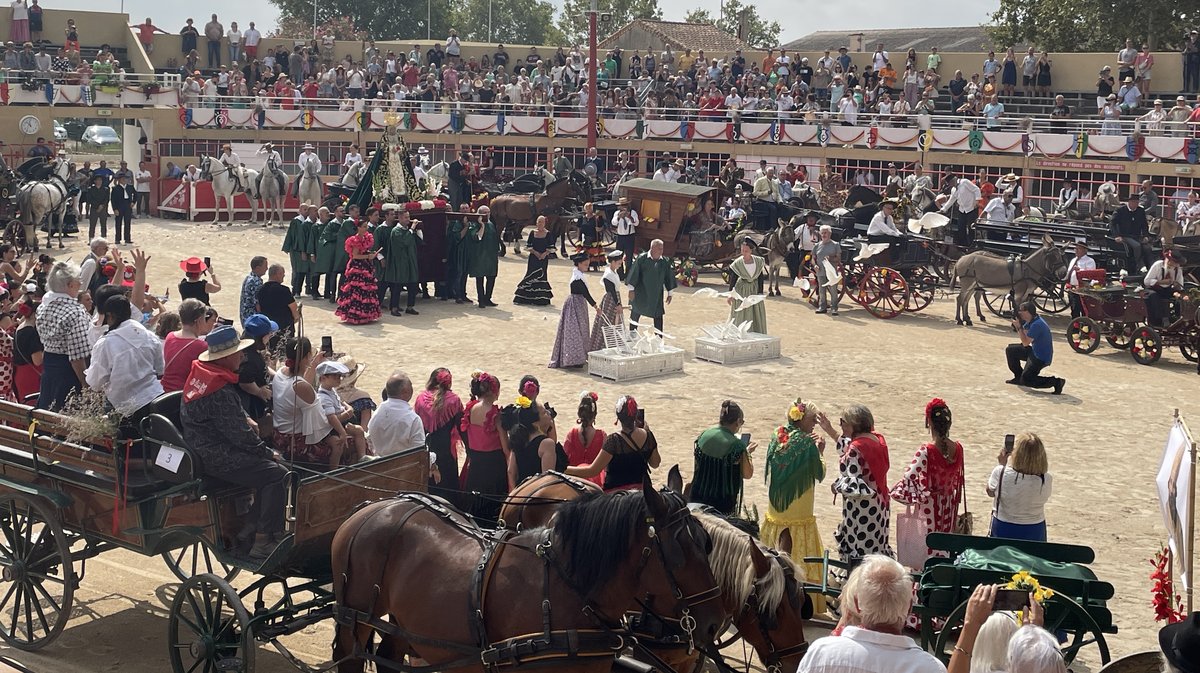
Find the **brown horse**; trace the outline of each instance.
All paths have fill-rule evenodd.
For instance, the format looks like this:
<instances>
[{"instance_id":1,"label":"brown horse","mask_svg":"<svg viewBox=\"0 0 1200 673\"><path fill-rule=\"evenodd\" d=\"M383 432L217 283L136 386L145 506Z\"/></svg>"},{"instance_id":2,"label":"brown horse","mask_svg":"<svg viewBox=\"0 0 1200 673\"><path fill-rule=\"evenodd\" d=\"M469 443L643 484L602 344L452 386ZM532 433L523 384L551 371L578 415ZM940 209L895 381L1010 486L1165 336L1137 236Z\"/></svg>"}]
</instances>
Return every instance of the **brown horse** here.
<instances>
[{"instance_id":1,"label":"brown horse","mask_svg":"<svg viewBox=\"0 0 1200 673\"><path fill-rule=\"evenodd\" d=\"M779 552L764 546L719 516L703 513L693 513L713 542L707 559L721 591L721 602L737 629L738 636L753 647L764 666L773 671L795 671L808 646L803 630L804 620L812 616L811 600L803 591L803 573L790 558L791 535L781 536ZM562 501L574 499L594 487L588 481L582 484L564 483L573 478L550 471L525 480L506 500L501 518L511 525L515 520L530 525L541 525L549 521ZM686 645L659 635L659 642L645 634L638 635L657 656L677 671L696 671L701 652L688 652ZM669 471L668 489L682 489L682 479L677 466Z\"/></svg>"},{"instance_id":2,"label":"brown horse","mask_svg":"<svg viewBox=\"0 0 1200 673\"><path fill-rule=\"evenodd\" d=\"M504 237L510 238L514 243L513 254L520 254L521 236L524 226L533 224L539 215L547 215L552 242L564 237L567 230L566 214L570 206L580 206L588 199L590 187L583 186L574 177L564 177L548 184L543 192L534 194L501 194L492 199L489 205L492 218Z\"/></svg>"},{"instance_id":3,"label":"brown horse","mask_svg":"<svg viewBox=\"0 0 1200 673\"><path fill-rule=\"evenodd\" d=\"M588 492L601 492L600 487L592 482L555 471L548 471L543 473L525 478L505 499L498 517L505 527L519 531L531 528L548 526L559 504L575 499Z\"/></svg>"},{"instance_id":4,"label":"brown horse","mask_svg":"<svg viewBox=\"0 0 1200 673\"><path fill-rule=\"evenodd\" d=\"M619 623L626 612L641 607L667 621L684 627L689 637L706 645L726 618L705 554L712 543L679 494L654 490L647 477L641 491L586 495L559 506L552 526L513 534L503 530L490 536L436 498L410 493L366 505L343 523L332 543L333 588L337 606L334 656L340 673L361 673L367 660L382 666L414 656L426 660L433 670L482 672L496 667L551 666L555 671L606 672L626 642ZM378 649L368 647L374 633L382 637Z\"/></svg>"}]
</instances>

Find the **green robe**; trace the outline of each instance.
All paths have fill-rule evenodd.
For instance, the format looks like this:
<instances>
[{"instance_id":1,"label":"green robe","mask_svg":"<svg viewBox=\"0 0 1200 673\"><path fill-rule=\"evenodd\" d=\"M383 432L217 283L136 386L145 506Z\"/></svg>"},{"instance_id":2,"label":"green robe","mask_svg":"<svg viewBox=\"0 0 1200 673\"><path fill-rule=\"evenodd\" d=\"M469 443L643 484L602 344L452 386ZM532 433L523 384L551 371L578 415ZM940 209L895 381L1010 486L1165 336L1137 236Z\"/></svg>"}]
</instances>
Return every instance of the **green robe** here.
<instances>
[{"instance_id":1,"label":"green robe","mask_svg":"<svg viewBox=\"0 0 1200 673\"><path fill-rule=\"evenodd\" d=\"M357 223L348 216L342 220L338 231L334 261L334 272L343 273L349 261L349 254L346 250L346 241L352 236L356 235Z\"/></svg>"},{"instance_id":2,"label":"green robe","mask_svg":"<svg viewBox=\"0 0 1200 673\"><path fill-rule=\"evenodd\" d=\"M482 224L473 222L468 228L466 254L468 275L472 277L494 277L498 275L499 235L494 223L490 220ZM479 234L482 225L482 238Z\"/></svg>"},{"instance_id":3,"label":"green robe","mask_svg":"<svg viewBox=\"0 0 1200 673\"><path fill-rule=\"evenodd\" d=\"M418 282L419 276L417 250L420 240L416 234L406 227L398 225L391 230L389 237L384 265L383 281L390 283L410 284Z\"/></svg>"},{"instance_id":4,"label":"green robe","mask_svg":"<svg viewBox=\"0 0 1200 673\"><path fill-rule=\"evenodd\" d=\"M767 266L764 258L753 254L752 259L755 266L755 273L751 275L741 255L730 266L737 280L733 289L739 295L743 297L759 294L759 288L758 279L767 273ZM767 325L766 320L766 302L760 302L744 310L736 310L740 302L735 299L731 307L730 317L736 325L746 321L752 322L750 331L755 333L766 334Z\"/></svg>"},{"instance_id":5,"label":"green robe","mask_svg":"<svg viewBox=\"0 0 1200 673\"><path fill-rule=\"evenodd\" d=\"M335 273L339 271L344 271L344 265L339 269L335 266L337 238L341 223L335 219L331 219L323 224L319 222L313 225L313 231L317 240L316 259L313 269L315 273Z\"/></svg>"},{"instance_id":6,"label":"green robe","mask_svg":"<svg viewBox=\"0 0 1200 673\"><path fill-rule=\"evenodd\" d=\"M323 273L323 271L316 269L315 258L320 246L320 240L324 225L318 221L306 220L305 241L305 250L309 254L312 261L312 266L311 271L314 273Z\"/></svg>"},{"instance_id":7,"label":"green robe","mask_svg":"<svg viewBox=\"0 0 1200 673\"><path fill-rule=\"evenodd\" d=\"M737 515L743 489L743 480L741 472L741 463L747 447L743 441L724 427L718 426L705 431L696 439L694 447L694 463L692 490L690 496L691 501L707 504L727 515Z\"/></svg>"},{"instance_id":8,"label":"green robe","mask_svg":"<svg viewBox=\"0 0 1200 673\"><path fill-rule=\"evenodd\" d=\"M304 256L307 250L306 246L307 240L307 229L306 220L297 216L291 220L282 245L282 251L288 253L291 267L293 273L308 273L311 269L311 263Z\"/></svg>"},{"instance_id":9,"label":"green robe","mask_svg":"<svg viewBox=\"0 0 1200 673\"><path fill-rule=\"evenodd\" d=\"M664 293L673 290L677 285L673 265L670 259L664 256L655 261L647 251L636 257L632 264L626 279L626 285L633 287L634 295L630 311L641 316L656 317L663 316L665 312Z\"/></svg>"},{"instance_id":10,"label":"green robe","mask_svg":"<svg viewBox=\"0 0 1200 673\"><path fill-rule=\"evenodd\" d=\"M372 232L374 240L373 251L383 254L386 258L388 246L388 242L392 226L382 221ZM384 282L384 263L377 258L373 262L376 279L381 282Z\"/></svg>"}]
</instances>

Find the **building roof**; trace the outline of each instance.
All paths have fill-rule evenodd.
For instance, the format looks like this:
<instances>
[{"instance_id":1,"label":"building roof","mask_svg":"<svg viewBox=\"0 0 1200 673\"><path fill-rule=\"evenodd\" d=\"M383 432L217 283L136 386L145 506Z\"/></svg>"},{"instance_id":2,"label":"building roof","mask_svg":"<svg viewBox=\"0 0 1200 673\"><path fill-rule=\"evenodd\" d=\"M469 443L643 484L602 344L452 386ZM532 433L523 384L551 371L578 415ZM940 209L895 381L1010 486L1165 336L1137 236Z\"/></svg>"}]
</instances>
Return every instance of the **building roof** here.
<instances>
[{"instance_id":1,"label":"building roof","mask_svg":"<svg viewBox=\"0 0 1200 673\"><path fill-rule=\"evenodd\" d=\"M926 54L935 46L942 52L985 52L992 48L994 42L982 25L961 27L919 28L862 30L851 29L814 32L784 45L785 49L802 52L819 52L829 49L835 51L844 45L851 52L873 52L876 44L883 42L886 50L892 53L905 52L910 48Z\"/></svg>"},{"instance_id":2,"label":"building roof","mask_svg":"<svg viewBox=\"0 0 1200 673\"><path fill-rule=\"evenodd\" d=\"M679 194L693 197L702 195L712 191L714 187L684 183L677 183L658 181L642 178L635 178L622 183L622 188L671 194Z\"/></svg>"},{"instance_id":3,"label":"building roof","mask_svg":"<svg viewBox=\"0 0 1200 673\"><path fill-rule=\"evenodd\" d=\"M636 31L643 31L655 36L663 42L680 51L684 49L701 50L722 56L733 53L735 49L751 50L750 46L736 36L723 31L713 24L703 24L643 19L634 19L599 43L599 49L625 48L634 49L645 49L647 44L626 44Z\"/></svg>"}]
</instances>

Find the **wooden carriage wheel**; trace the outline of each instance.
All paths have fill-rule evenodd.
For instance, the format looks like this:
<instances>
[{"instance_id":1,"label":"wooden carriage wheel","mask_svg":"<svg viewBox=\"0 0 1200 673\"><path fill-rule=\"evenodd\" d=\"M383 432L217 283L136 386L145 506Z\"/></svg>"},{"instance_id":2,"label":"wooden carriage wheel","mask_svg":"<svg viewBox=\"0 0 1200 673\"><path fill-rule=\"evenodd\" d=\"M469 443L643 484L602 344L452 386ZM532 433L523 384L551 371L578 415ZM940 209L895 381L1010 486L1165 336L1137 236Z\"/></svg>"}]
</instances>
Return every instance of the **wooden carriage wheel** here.
<instances>
[{"instance_id":1,"label":"wooden carriage wheel","mask_svg":"<svg viewBox=\"0 0 1200 673\"><path fill-rule=\"evenodd\" d=\"M43 498L10 492L0 499L0 566L3 570L0 587L0 638L14 648L29 651L41 649L58 637L70 616L77 579L73 571L69 539L63 530L56 510Z\"/></svg>"},{"instance_id":2,"label":"wooden carriage wheel","mask_svg":"<svg viewBox=\"0 0 1200 673\"><path fill-rule=\"evenodd\" d=\"M1200 361L1200 324L1192 324L1180 337L1179 349L1184 358L1191 362L1196 362Z\"/></svg>"},{"instance_id":3,"label":"wooden carriage wheel","mask_svg":"<svg viewBox=\"0 0 1200 673\"><path fill-rule=\"evenodd\" d=\"M1076 352L1084 354L1090 354L1098 348L1102 331L1100 325L1094 320L1087 317L1080 317L1074 319L1069 325L1066 333L1068 345Z\"/></svg>"},{"instance_id":4,"label":"wooden carriage wheel","mask_svg":"<svg viewBox=\"0 0 1200 673\"><path fill-rule=\"evenodd\" d=\"M1145 325L1134 331L1131 338L1129 350L1136 363L1146 365L1153 365L1161 358L1163 347L1163 341L1158 331L1151 326Z\"/></svg>"},{"instance_id":5,"label":"wooden carriage wheel","mask_svg":"<svg viewBox=\"0 0 1200 673\"><path fill-rule=\"evenodd\" d=\"M612 227L603 227L599 233L599 242L602 248L607 250L612 249L615 245L615 235ZM577 249L582 248L584 243L577 225L573 223L568 226L566 236L569 243Z\"/></svg>"},{"instance_id":6,"label":"wooden carriage wheel","mask_svg":"<svg viewBox=\"0 0 1200 673\"><path fill-rule=\"evenodd\" d=\"M904 310L908 312L918 312L929 306L933 301L938 284L938 277L925 267L920 267L907 274L906 279L908 286L908 291L905 296L905 303Z\"/></svg>"},{"instance_id":7,"label":"wooden carriage wheel","mask_svg":"<svg viewBox=\"0 0 1200 673\"><path fill-rule=\"evenodd\" d=\"M855 301L861 305L876 318L891 319L901 314L905 309L908 286L904 278L899 272L887 267L871 267L866 270L856 289Z\"/></svg>"},{"instance_id":8,"label":"wooden carriage wheel","mask_svg":"<svg viewBox=\"0 0 1200 673\"><path fill-rule=\"evenodd\" d=\"M996 294L989 291L983 291L983 300L989 311L1000 318L1007 319L1012 319L1014 316L1010 300L1011 292L1007 292L1003 294Z\"/></svg>"},{"instance_id":9,"label":"wooden carriage wheel","mask_svg":"<svg viewBox=\"0 0 1200 673\"><path fill-rule=\"evenodd\" d=\"M1129 349L1133 334L1141 327L1141 323L1122 323L1110 325L1109 329L1105 330L1105 337L1109 344L1115 348L1125 350Z\"/></svg>"},{"instance_id":10,"label":"wooden carriage wheel","mask_svg":"<svg viewBox=\"0 0 1200 673\"><path fill-rule=\"evenodd\" d=\"M1055 280L1057 281L1039 283L1032 293L1032 299L1042 314L1056 314L1061 313L1070 307L1069 296L1063 280Z\"/></svg>"},{"instance_id":11,"label":"wooden carriage wheel","mask_svg":"<svg viewBox=\"0 0 1200 673\"><path fill-rule=\"evenodd\" d=\"M178 549L162 552L160 556L175 576L183 582L201 573L209 573L222 578L227 581L232 581L241 570L237 567L228 565L220 561L206 542L202 540L197 540Z\"/></svg>"},{"instance_id":12,"label":"wooden carriage wheel","mask_svg":"<svg viewBox=\"0 0 1200 673\"><path fill-rule=\"evenodd\" d=\"M250 617L235 590L221 578L205 573L186 580L179 588L171 607L168 630L170 660L174 673L187 673L197 671L217 671L233 673L252 673L254 669L255 643L250 626Z\"/></svg>"}]
</instances>

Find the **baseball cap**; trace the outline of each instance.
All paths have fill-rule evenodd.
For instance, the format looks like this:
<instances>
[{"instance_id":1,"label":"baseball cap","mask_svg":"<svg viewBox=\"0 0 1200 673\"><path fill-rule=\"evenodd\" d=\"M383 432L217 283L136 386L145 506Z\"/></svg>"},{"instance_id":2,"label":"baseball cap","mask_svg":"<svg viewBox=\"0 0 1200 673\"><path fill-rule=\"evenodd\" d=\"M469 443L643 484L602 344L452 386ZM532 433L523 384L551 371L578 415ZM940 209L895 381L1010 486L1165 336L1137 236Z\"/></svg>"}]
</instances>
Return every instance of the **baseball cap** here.
<instances>
[{"instance_id":1,"label":"baseball cap","mask_svg":"<svg viewBox=\"0 0 1200 673\"><path fill-rule=\"evenodd\" d=\"M335 360L321 362L316 368L316 372L318 376L322 376L334 374L343 375L349 374L350 370L343 364Z\"/></svg>"},{"instance_id":2,"label":"baseball cap","mask_svg":"<svg viewBox=\"0 0 1200 673\"><path fill-rule=\"evenodd\" d=\"M278 324L264 315L255 313L249 316L243 322L243 332L246 337L253 338L257 338L278 331Z\"/></svg>"}]
</instances>

